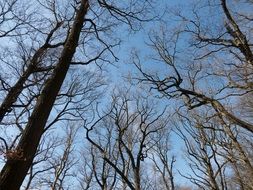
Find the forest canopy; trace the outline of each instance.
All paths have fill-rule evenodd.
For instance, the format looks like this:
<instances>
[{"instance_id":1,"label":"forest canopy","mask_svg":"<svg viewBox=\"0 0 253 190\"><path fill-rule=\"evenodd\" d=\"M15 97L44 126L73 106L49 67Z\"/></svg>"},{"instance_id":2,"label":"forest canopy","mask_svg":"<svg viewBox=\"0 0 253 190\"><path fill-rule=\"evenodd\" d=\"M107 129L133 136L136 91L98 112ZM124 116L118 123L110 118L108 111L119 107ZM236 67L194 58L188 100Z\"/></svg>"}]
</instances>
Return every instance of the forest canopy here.
<instances>
[{"instance_id":1,"label":"forest canopy","mask_svg":"<svg viewBox=\"0 0 253 190\"><path fill-rule=\"evenodd\" d=\"M123 1L107 0L0 0L0 168L0 190L30 190L34 189L71 190L114 190L118 189L131 190L253 190L253 101L252 97L253 85L253 0L183 0L178 2L171 0L127 0Z\"/></svg>"}]
</instances>

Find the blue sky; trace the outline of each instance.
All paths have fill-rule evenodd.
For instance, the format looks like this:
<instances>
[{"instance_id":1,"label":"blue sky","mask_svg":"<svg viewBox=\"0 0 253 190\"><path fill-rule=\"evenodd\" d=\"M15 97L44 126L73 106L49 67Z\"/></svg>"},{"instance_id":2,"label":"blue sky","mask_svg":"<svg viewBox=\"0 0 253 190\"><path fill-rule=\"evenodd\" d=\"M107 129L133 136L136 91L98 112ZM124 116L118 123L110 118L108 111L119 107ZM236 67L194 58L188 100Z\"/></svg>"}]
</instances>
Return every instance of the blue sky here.
<instances>
[{"instance_id":1,"label":"blue sky","mask_svg":"<svg viewBox=\"0 0 253 190\"><path fill-rule=\"evenodd\" d=\"M115 63L115 66L110 66L109 71L110 69L110 79L115 86L122 87L122 81L124 80L121 76L125 77L129 74L134 75L138 73L135 68L131 63L131 51L136 50L140 54L143 59L142 60L144 67L150 70L160 70L164 65L159 64L154 65L153 63L149 61L145 62L146 57L154 53L147 45L149 42L149 38L148 34L149 34L151 30L158 30L162 23L159 22L144 23L144 30L138 31L134 33L130 34L125 34L123 30L122 35L122 45L116 48L116 54L119 58L119 61ZM189 185L189 183L183 176L179 175L178 170L185 175L192 173L187 165L187 161L184 159L184 155L183 151L184 143L180 137L172 131L171 136L171 143L172 145L171 156L176 155L176 161L174 170L175 176L175 183L183 185ZM168 7L163 10L168 11L171 7L175 6L181 8L183 4L186 8L189 1L184 0L180 1L168 0L163 0L161 4L160 4L162 8ZM171 103L165 99L166 100L161 100L163 105ZM173 110L173 105L170 109ZM168 16L171 13L167 13ZM175 20L175 24L179 24L176 22Z\"/></svg>"},{"instance_id":2,"label":"blue sky","mask_svg":"<svg viewBox=\"0 0 253 190\"><path fill-rule=\"evenodd\" d=\"M111 89L115 86L121 88L123 79L122 76L125 77L130 73L133 75L138 72L131 63L131 52L134 48L138 52L139 52L143 65L146 69L153 70L162 70L166 75L166 70L163 70L163 65L155 64L151 61L147 61L147 57L154 53L147 45L149 41L148 35L151 30L155 30L159 31L160 26L165 23L156 22L148 22L144 24L144 29L136 32L129 34L124 27L119 32L121 33L120 36L122 39L122 44L114 49L116 55L120 60L113 65L108 65L107 68L109 76L109 80L112 82ZM187 184L187 180L178 174L177 170L181 171L184 175L191 174L191 172L185 160L184 161L183 150L182 152L184 146L183 141L176 134L172 132L171 135L171 142L172 146L171 155L176 155L175 172L176 176L175 181L180 184ZM170 18L169 25L174 25L178 24L176 19L169 17L172 15L170 11L174 11L178 9L172 7L182 8L182 10L191 9L187 6L193 1L183 0L179 1L173 0L162 0L158 2L160 6L159 10L168 11L163 19L167 22L167 18ZM171 103L166 99L161 99L161 105L163 105ZM173 113L173 108L176 104L172 103L170 109ZM183 40L180 45L184 46ZM186 16L189 16L188 13L186 12ZM204 2L199 0L198 2ZM217 14L216 12L212 14Z\"/></svg>"}]
</instances>

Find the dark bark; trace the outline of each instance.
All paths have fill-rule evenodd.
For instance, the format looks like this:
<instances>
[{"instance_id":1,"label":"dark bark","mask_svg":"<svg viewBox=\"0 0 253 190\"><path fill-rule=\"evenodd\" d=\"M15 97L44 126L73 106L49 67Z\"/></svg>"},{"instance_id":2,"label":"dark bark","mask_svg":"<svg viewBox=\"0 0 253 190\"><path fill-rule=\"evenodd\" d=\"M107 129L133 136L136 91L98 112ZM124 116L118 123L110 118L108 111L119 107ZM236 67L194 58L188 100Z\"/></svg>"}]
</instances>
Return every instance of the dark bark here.
<instances>
[{"instance_id":1,"label":"dark bark","mask_svg":"<svg viewBox=\"0 0 253 190\"><path fill-rule=\"evenodd\" d=\"M79 8L76 13L75 19L69 36L65 44L58 63L56 66L52 75L46 82L44 87L26 127L17 148L21 155L18 159L9 159L5 165L1 172L0 181L0 189L9 190L18 190L22 184L23 181L32 163L34 157L42 135L51 110L55 101L57 95L60 89L65 78L71 62L77 47L82 27L84 22L84 18L88 10L88 0L82 0Z\"/></svg>"},{"instance_id":2,"label":"dark bark","mask_svg":"<svg viewBox=\"0 0 253 190\"><path fill-rule=\"evenodd\" d=\"M233 40L235 40L239 41L235 44L237 47L245 57L246 61L250 64L253 65L253 54L251 50L250 46L246 37L243 33L238 25L232 16L227 6L226 0L221 0L221 3L224 13L226 16L230 25L226 25L227 30L230 35L235 39Z\"/></svg>"},{"instance_id":3,"label":"dark bark","mask_svg":"<svg viewBox=\"0 0 253 190\"><path fill-rule=\"evenodd\" d=\"M207 104L211 104L212 106L219 115L225 118L226 118L233 123L238 125L243 128L253 133L253 126L252 124L242 120L231 113L217 100L208 97L203 94L195 92L196 91L187 90L180 87L177 87L178 89L182 94L183 95L189 96L190 95L195 97L199 99L200 101L200 103L196 105L191 107L191 109L195 107L199 107L199 106Z\"/></svg>"},{"instance_id":4,"label":"dark bark","mask_svg":"<svg viewBox=\"0 0 253 190\"><path fill-rule=\"evenodd\" d=\"M64 44L63 43L59 43L55 45L50 45L49 42L55 31L60 27L62 23L57 23L55 27L51 30L47 37L45 42L35 53L32 58L30 63L27 68L24 72L23 74L18 80L10 89L8 93L0 106L0 124L6 114L7 113L11 111L13 105L17 100L18 96L20 95L24 88L25 83L28 79L31 74L39 70L38 65L40 61L41 56L43 55L48 48L54 48Z\"/></svg>"}]
</instances>

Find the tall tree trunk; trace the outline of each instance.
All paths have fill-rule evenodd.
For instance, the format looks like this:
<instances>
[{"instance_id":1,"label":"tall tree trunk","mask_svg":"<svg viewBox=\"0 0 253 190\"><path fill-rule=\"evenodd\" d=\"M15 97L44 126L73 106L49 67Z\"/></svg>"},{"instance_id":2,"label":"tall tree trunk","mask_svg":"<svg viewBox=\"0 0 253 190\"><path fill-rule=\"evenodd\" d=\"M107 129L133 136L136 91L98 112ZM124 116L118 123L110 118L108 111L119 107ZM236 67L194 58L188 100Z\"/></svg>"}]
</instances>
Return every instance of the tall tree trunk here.
<instances>
[{"instance_id":1,"label":"tall tree trunk","mask_svg":"<svg viewBox=\"0 0 253 190\"><path fill-rule=\"evenodd\" d=\"M17 151L19 151L21 156L16 159L8 159L7 162L1 172L0 181L0 190L18 190L22 184L23 181L32 163L34 157L50 113L58 93L66 76L68 70L72 59L76 50L83 25L86 13L87 13L89 4L88 5L88 0L82 0L79 8L76 13L75 19L69 36L65 44L58 63L52 75L46 82L32 114L28 121L27 125L23 134L17 147Z\"/></svg>"},{"instance_id":2,"label":"tall tree trunk","mask_svg":"<svg viewBox=\"0 0 253 190\"><path fill-rule=\"evenodd\" d=\"M140 168L139 167L135 167L134 170L134 178L135 190L141 190L140 177Z\"/></svg>"},{"instance_id":3,"label":"tall tree trunk","mask_svg":"<svg viewBox=\"0 0 253 190\"><path fill-rule=\"evenodd\" d=\"M38 60L45 50L44 46L43 48L42 46L34 55L31 62L28 67L23 74L18 80L13 87L11 87L9 92L8 93L0 106L0 122L1 122L6 114L7 113L11 111L11 106L12 108L13 103L15 103L18 97L24 88L24 85L27 80L31 74L35 71Z\"/></svg>"},{"instance_id":4,"label":"tall tree trunk","mask_svg":"<svg viewBox=\"0 0 253 190\"><path fill-rule=\"evenodd\" d=\"M37 71L38 71L38 65L40 61L41 56L45 53L48 48L54 48L59 46L63 44L64 43L59 43L55 45L49 45L49 42L55 31L60 27L62 23L57 23L56 25L49 33L44 44L35 52L27 68L23 73L22 75L10 89L0 106L0 124L6 114L7 113L11 111L13 105L17 100L22 91L23 91L26 80L27 81L31 74Z\"/></svg>"}]
</instances>

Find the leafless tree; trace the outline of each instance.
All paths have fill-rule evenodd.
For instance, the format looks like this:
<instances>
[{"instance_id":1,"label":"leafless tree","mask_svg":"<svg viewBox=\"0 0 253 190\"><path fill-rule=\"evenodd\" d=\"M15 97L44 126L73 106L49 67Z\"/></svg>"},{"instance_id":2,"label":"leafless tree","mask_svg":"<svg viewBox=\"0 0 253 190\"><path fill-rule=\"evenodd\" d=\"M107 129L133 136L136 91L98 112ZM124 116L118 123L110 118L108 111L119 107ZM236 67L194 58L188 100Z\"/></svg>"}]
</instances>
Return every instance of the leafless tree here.
<instances>
[{"instance_id":1,"label":"leafless tree","mask_svg":"<svg viewBox=\"0 0 253 190\"><path fill-rule=\"evenodd\" d=\"M78 159L77 160L75 147L78 128L74 124L70 122L69 125L65 126L65 130L64 134L54 134L46 133L49 134L43 137L44 143L40 147L35 158L27 176L25 180L26 184L22 187L25 189L36 188L59 189L68 189L71 184L70 180L75 179L76 171L75 171Z\"/></svg>"},{"instance_id":2,"label":"leafless tree","mask_svg":"<svg viewBox=\"0 0 253 190\"><path fill-rule=\"evenodd\" d=\"M0 38L6 38L24 34L28 31L24 29L25 25L31 21L31 17L32 15L30 11L29 13L29 6L27 2L27 1L12 0L8 0L6 1L0 1ZM23 8L19 10L19 6Z\"/></svg>"},{"instance_id":3,"label":"leafless tree","mask_svg":"<svg viewBox=\"0 0 253 190\"><path fill-rule=\"evenodd\" d=\"M198 14L198 6L193 10L196 20L187 19L179 13L179 16L186 24L185 28L179 29L171 34L167 34L167 28L158 33L150 36L150 46L156 51L158 56L154 57L154 61L161 62L166 64L170 72L167 76L162 71L160 75L145 72L141 66L138 56L135 57L134 63L144 77L142 81L148 82L153 84L153 88L157 89L164 97L173 98L183 97L186 105L191 109L195 109L201 107L210 106L226 121L237 125L244 129L253 132L253 125L248 121L242 118L235 113L225 103L225 101L248 93L252 90L251 83L252 67L251 58L252 54L251 45L251 39L247 30L240 29L241 22L236 20L232 17L225 0L221 0L219 6L215 4L209 5L204 5L204 12L206 7L211 8L221 8L221 11L224 15L225 25L220 27L224 34L220 35L220 31L214 26L215 34L210 34L205 30L204 26L209 23L204 21L202 30L201 20ZM191 37L193 42L189 44L189 50L183 50L179 45L184 38L185 31ZM205 81L220 82L215 88ZM179 58L187 53L190 55L185 58ZM213 59L213 65L209 63L209 59ZM206 88L200 85L204 83L207 83ZM224 59L224 55L228 57L229 61ZM196 54L190 53L190 51L196 51ZM205 14L205 18L210 16ZM252 26L249 23L249 28Z\"/></svg>"},{"instance_id":4,"label":"leafless tree","mask_svg":"<svg viewBox=\"0 0 253 190\"><path fill-rule=\"evenodd\" d=\"M248 117L241 115L237 105L241 101L241 97L249 97L252 90L252 37L249 32L252 31L251 13L244 6L252 6L252 3L235 1L218 0L216 1L203 1L199 4L195 4L190 12L185 13L178 11L173 15L181 21L178 27L170 28L164 24L159 31L151 31L149 47L154 50L154 54L149 55L150 61L153 65L157 64L166 69L160 70L157 68L149 72L142 63L141 54L133 53L133 61L136 67L142 75L136 77L138 81L146 83L150 85L150 90L155 89L159 98L166 98L168 104L179 105L180 115L187 118L182 124L186 128L179 128L179 132L184 140L187 150L187 154L194 162L191 169L199 171L194 173L195 177L190 176L189 179L201 188L222 189L230 189L232 182L236 186L242 189L252 189L251 184L247 184L245 177L252 178L252 161L249 146L245 146L245 142L252 138L253 127L252 120ZM234 174L238 181L234 183L229 178L227 173ZM235 5L243 8L238 10ZM214 25L214 20L218 21ZM206 113L203 115L196 113ZM188 139L192 136L192 141Z\"/></svg>"},{"instance_id":5,"label":"leafless tree","mask_svg":"<svg viewBox=\"0 0 253 190\"><path fill-rule=\"evenodd\" d=\"M155 189L175 190L174 171L174 165L176 161L176 157L173 155L169 155L171 154L170 129L166 128L165 129L158 132L155 138L157 139L153 149L154 152L152 153L151 160L153 161L154 167L154 177L156 177L155 173L156 174L158 174L156 179L157 181L155 185Z\"/></svg>"},{"instance_id":6,"label":"leafless tree","mask_svg":"<svg viewBox=\"0 0 253 190\"><path fill-rule=\"evenodd\" d=\"M86 126L87 133L86 133L88 141L101 153L100 159L104 160L109 165L117 172L117 174L121 179L121 188L126 189L126 188L135 189L145 189L146 184L143 183L143 171L148 167L141 167L147 159L149 152L156 142L151 139L152 135L166 127L168 120L163 116L166 109L160 114L156 112L153 104L143 97L135 98L128 95L113 95L112 102L109 111L105 115L100 117L92 126ZM108 143L112 144L110 149L113 151L113 157L109 157L110 153L105 146ZM112 141L108 141L108 136L112 136ZM94 137L94 131L98 131L96 135ZM109 133L106 131L112 131Z\"/></svg>"},{"instance_id":7,"label":"leafless tree","mask_svg":"<svg viewBox=\"0 0 253 190\"><path fill-rule=\"evenodd\" d=\"M51 133L46 133L48 134L44 134L44 136L39 146L34 160L30 168L25 180L25 183L22 185L23 189L27 190L32 188L41 187L43 186L43 184L41 176L45 177L48 173L47 172L51 170L56 166L54 165L49 164L49 160L54 156L54 153L59 146L61 146L62 143L58 136L52 135L49 134Z\"/></svg>"},{"instance_id":8,"label":"leafless tree","mask_svg":"<svg viewBox=\"0 0 253 190\"><path fill-rule=\"evenodd\" d=\"M67 10L62 24L61 15L62 10L57 9L59 5L57 1L38 1L39 4L50 13L55 20L52 22L54 27L51 32L47 33L46 47L41 46L42 50L35 54L35 65L38 61L45 48L51 47L50 42L51 37L53 37L52 43L58 40L53 34L58 27L62 28L64 43L60 42L60 44L56 43L57 45L63 45L59 52L56 62L49 76L42 85L41 90L30 115L27 118L27 123L16 148L17 155L19 155L18 159L8 159L1 172L0 187L6 189L18 189L21 185L31 165L41 138L45 129L48 118L61 87L71 65L86 65L97 60L108 61L107 59L103 59L102 55L105 51L109 51L114 58L115 56L111 49L114 44L113 42L109 43L102 39L100 35L106 36L106 31L99 27L100 23L106 23L108 30L112 29L121 23L125 23L134 28L134 21L143 21L149 19L141 19L149 14L148 9L150 2L145 1L141 3L137 1L130 1L125 5L110 3L106 1L95 1L91 3L85 0L69 2L62 7L66 11L69 4L72 8L70 13ZM10 109L23 89L18 88L14 90L16 96L13 96L13 100L7 101L8 105L3 107L3 115ZM88 56L88 59L82 59L81 52L75 53L82 48L85 56L86 53L95 54L96 57ZM97 43L102 46L102 51L98 52L100 50L90 53L87 49L97 48ZM97 41L88 45L89 39L95 38ZM28 72L28 75L23 80L27 80L31 72ZM105 15L107 20L103 20L101 15ZM41 22L47 21L51 19L42 20ZM25 83L22 80L21 86ZM10 97L7 93L6 97ZM133 4L135 8L132 9ZM116 23L111 25L114 21ZM16 181L12 182L14 178Z\"/></svg>"},{"instance_id":9,"label":"leafless tree","mask_svg":"<svg viewBox=\"0 0 253 190\"><path fill-rule=\"evenodd\" d=\"M178 125L177 130L180 136L185 142L185 147L186 151L185 155L188 160L189 165L194 175L187 175L181 174L201 189L227 189L226 178L225 172L228 162L228 160L221 156L221 148L218 143L219 136L221 136L222 128L220 132L215 125L210 122L205 122L201 121L200 117L197 117L196 120L186 118L182 116L182 121L180 122L184 127L182 130ZM226 140L222 139L222 143Z\"/></svg>"}]
</instances>

